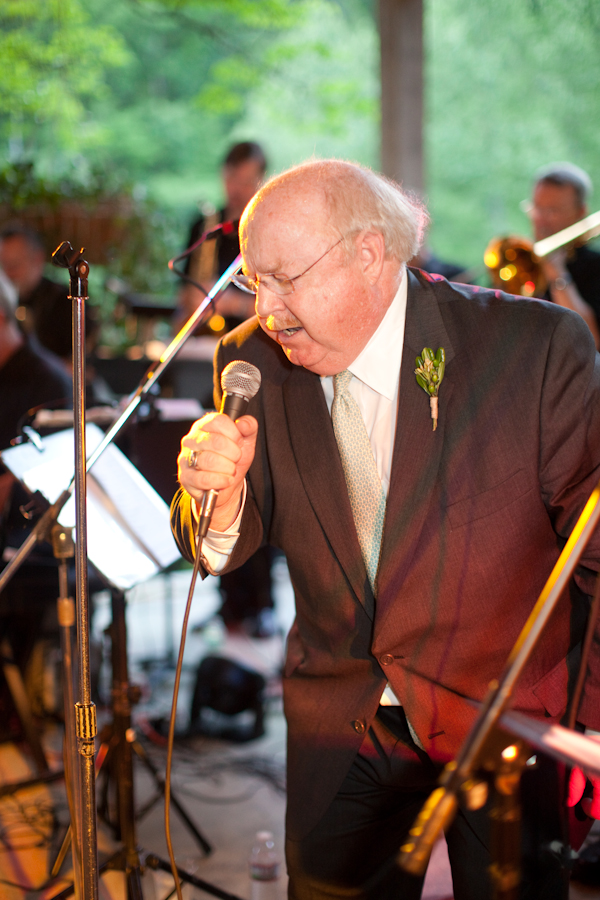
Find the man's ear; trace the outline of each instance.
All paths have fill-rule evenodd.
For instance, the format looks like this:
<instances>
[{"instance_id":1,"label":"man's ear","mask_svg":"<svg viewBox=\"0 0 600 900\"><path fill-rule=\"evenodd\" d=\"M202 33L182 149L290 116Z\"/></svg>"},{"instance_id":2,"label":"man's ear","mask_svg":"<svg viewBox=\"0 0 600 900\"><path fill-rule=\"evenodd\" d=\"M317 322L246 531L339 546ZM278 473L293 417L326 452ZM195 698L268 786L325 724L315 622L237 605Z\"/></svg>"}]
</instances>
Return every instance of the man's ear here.
<instances>
[{"instance_id":1,"label":"man's ear","mask_svg":"<svg viewBox=\"0 0 600 900\"><path fill-rule=\"evenodd\" d=\"M382 234L375 232L367 232L360 233L357 244L357 256L362 266L365 275L370 283L375 284L378 280L381 274L385 260L385 242Z\"/></svg>"}]
</instances>

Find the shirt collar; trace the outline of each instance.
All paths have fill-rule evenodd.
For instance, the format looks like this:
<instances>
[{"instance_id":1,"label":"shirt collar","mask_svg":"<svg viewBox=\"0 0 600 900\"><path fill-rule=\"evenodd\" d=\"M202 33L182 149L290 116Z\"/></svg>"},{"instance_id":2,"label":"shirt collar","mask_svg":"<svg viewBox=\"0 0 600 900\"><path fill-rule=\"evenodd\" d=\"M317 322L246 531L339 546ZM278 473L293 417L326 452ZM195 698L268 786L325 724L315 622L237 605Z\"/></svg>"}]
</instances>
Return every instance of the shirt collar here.
<instances>
[{"instance_id":1,"label":"shirt collar","mask_svg":"<svg viewBox=\"0 0 600 900\"><path fill-rule=\"evenodd\" d=\"M395 296L379 326L357 358L348 367L354 376L391 401L395 395L400 373L407 303L407 276L405 266L401 281Z\"/></svg>"}]
</instances>

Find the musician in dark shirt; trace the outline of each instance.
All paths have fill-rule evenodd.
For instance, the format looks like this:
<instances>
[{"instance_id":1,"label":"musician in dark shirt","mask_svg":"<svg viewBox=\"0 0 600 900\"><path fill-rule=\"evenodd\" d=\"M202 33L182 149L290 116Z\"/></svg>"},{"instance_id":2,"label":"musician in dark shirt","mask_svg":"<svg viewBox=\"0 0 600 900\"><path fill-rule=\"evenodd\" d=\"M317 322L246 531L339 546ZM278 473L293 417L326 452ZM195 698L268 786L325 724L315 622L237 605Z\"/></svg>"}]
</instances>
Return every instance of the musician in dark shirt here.
<instances>
[{"instance_id":1,"label":"musician in dark shirt","mask_svg":"<svg viewBox=\"0 0 600 900\"><path fill-rule=\"evenodd\" d=\"M598 347L600 347L600 253L581 243L574 242L541 259L542 269L549 287L545 298L579 313L589 326ZM529 212L536 242L548 237L583 219L588 213L588 200L592 190L592 182L585 171L567 161L550 165L537 172Z\"/></svg>"},{"instance_id":2,"label":"musician in dark shirt","mask_svg":"<svg viewBox=\"0 0 600 900\"><path fill-rule=\"evenodd\" d=\"M38 344L35 335L23 335L14 316L17 305L17 291L0 271L0 450L8 449L30 409L39 405L72 404L71 380L60 360ZM41 636L56 638L55 603L58 592L57 564L47 543L37 544L34 552L0 594L0 634L9 641L15 660L23 668L35 643ZM20 512L21 505L27 503L31 497L0 461L0 569L26 537L31 526ZM13 708L8 698L5 685L0 683L0 720L7 722Z\"/></svg>"},{"instance_id":3,"label":"musician in dark shirt","mask_svg":"<svg viewBox=\"0 0 600 900\"><path fill-rule=\"evenodd\" d=\"M191 246L208 230L226 222L232 222L232 228L218 232L216 238L207 240L194 251L188 259L185 271L207 291L240 253L238 222L245 207L260 186L265 174L267 163L263 150L257 143L247 141L233 145L224 158L221 171L226 205L211 213L202 214L194 220L190 230L187 246ZM223 334L253 315L253 300L236 288L230 285L218 300L219 325L212 320L204 333ZM179 328L194 311L203 298L203 293L189 284L183 287L180 293L175 323Z\"/></svg>"},{"instance_id":4,"label":"musician in dark shirt","mask_svg":"<svg viewBox=\"0 0 600 900\"><path fill-rule=\"evenodd\" d=\"M29 409L42 404L63 401L69 405L72 401L72 391L71 380L58 359L38 345L35 336L24 336L19 328L15 316L16 292L0 272L0 450L8 448L12 439L18 435L20 421ZM0 513L9 494L12 476L7 476L0 462Z\"/></svg>"},{"instance_id":5,"label":"musician in dark shirt","mask_svg":"<svg viewBox=\"0 0 600 900\"><path fill-rule=\"evenodd\" d=\"M192 246L205 231L225 222L232 222L232 229L218 231L216 239L205 240L188 259L186 272L208 290L240 253L238 222L244 209L263 181L267 166L267 160L261 146L254 142L246 141L231 146L224 159L221 172L226 205L217 211L197 217L191 227L187 247ZM219 586L223 601L219 613L228 629L234 631L241 626L255 636L269 636L273 627L271 569L273 550L267 546L261 548L239 569L221 576ZM254 298L230 285L217 301L217 312L199 332L216 336L226 333L254 314ZM176 319L178 327L191 315L203 297L200 291L191 285L185 285L181 291Z\"/></svg>"}]
</instances>

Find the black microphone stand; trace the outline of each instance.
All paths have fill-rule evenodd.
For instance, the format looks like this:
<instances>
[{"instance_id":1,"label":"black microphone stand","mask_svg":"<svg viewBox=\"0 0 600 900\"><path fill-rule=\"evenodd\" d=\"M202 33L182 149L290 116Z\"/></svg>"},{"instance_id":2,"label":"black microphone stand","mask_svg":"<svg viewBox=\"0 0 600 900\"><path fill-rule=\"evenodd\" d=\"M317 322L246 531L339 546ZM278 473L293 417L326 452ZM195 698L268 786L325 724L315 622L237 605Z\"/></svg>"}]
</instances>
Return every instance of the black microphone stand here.
<instances>
[{"instance_id":1,"label":"black microphone stand","mask_svg":"<svg viewBox=\"0 0 600 900\"><path fill-rule=\"evenodd\" d=\"M85 413L85 303L88 298L87 293L89 265L83 258L84 248L76 252L68 242L63 242L53 253L53 263L70 271L70 296L73 303L73 397L75 456L75 470L74 477L76 517L76 553L75 557L77 625L79 666L79 699L75 705L76 738L79 757L79 792L81 803L81 833L77 836L81 854L81 880L83 896L88 900L97 900L99 891L96 823L95 766L96 709L91 697L90 652L89 635L90 626L88 578L86 482Z\"/></svg>"},{"instance_id":2,"label":"black microphone stand","mask_svg":"<svg viewBox=\"0 0 600 900\"><path fill-rule=\"evenodd\" d=\"M493 682L472 729L455 760L447 764L440 778L440 787L433 791L420 812L398 857L399 864L406 871L416 875L424 874L434 844L443 829L447 828L453 820L461 795L469 808L479 808L484 803L470 802L469 794L480 788L480 780L473 774L484 765L497 738L497 726L510 701L514 687L527 662L600 519L600 480L589 498L532 611L511 652L504 671L497 682ZM509 777L505 784L507 797L503 809L514 819L514 806L522 764L522 749L517 744L508 758L501 753L495 756L501 773L507 772ZM492 879L496 874L495 898L512 898L514 872L518 867L510 864L504 844L502 859L492 871ZM507 844L514 850L516 844L513 834ZM499 805L498 819L502 818L502 804ZM504 739L503 748L510 742ZM498 786L498 767L496 781Z\"/></svg>"}]
</instances>

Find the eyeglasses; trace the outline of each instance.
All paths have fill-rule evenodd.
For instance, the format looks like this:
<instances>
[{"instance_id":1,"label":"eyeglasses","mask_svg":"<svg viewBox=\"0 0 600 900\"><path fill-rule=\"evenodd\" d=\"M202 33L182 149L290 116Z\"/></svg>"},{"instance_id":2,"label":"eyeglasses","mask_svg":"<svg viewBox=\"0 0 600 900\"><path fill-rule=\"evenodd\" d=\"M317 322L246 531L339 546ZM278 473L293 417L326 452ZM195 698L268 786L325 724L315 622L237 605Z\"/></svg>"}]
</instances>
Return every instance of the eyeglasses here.
<instances>
[{"instance_id":1,"label":"eyeglasses","mask_svg":"<svg viewBox=\"0 0 600 900\"><path fill-rule=\"evenodd\" d=\"M321 260L344 240L342 236L336 243L329 248L314 262L300 274L292 278L288 278L284 276L275 274L267 274L263 276L236 275L232 276L231 281L239 288L249 293L256 294L260 284L277 294L284 295L292 293L295 289L294 282L295 282L318 264Z\"/></svg>"},{"instance_id":2,"label":"eyeglasses","mask_svg":"<svg viewBox=\"0 0 600 900\"><path fill-rule=\"evenodd\" d=\"M566 203L561 206L540 206L529 200L522 200L519 205L520 209L531 218L534 214L553 217L560 216L569 215L574 212L574 207L572 203Z\"/></svg>"}]
</instances>

